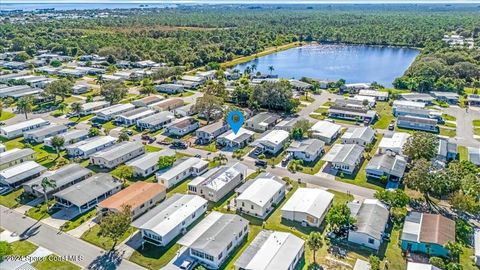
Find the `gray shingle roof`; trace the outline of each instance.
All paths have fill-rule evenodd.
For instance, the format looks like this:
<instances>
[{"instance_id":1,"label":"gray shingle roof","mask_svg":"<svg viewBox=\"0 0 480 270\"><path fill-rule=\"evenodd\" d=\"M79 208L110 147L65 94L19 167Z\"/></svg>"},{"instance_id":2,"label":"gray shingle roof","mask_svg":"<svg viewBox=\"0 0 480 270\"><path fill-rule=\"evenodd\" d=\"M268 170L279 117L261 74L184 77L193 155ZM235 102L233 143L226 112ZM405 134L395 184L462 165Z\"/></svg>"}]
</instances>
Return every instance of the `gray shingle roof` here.
<instances>
[{"instance_id":1,"label":"gray shingle roof","mask_svg":"<svg viewBox=\"0 0 480 270\"><path fill-rule=\"evenodd\" d=\"M405 171L407 163L404 157L397 155L394 156L389 154L382 154L373 156L367 165L366 169L373 169L380 170L390 175L392 175L402 178Z\"/></svg>"},{"instance_id":2,"label":"gray shingle roof","mask_svg":"<svg viewBox=\"0 0 480 270\"><path fill-rule=\"evenodd\" d=\"M318 149L322 149L325 145L326 144L322 141L317 139L306 139L308 140L299 141L295 141L290 144L286 151L289 152L294 152L292 151L299 152L304 152L310 155L315 155L315 154Z\"/></svg>"},{"instance_id":3,"label":"gray shingle roof","mask_svg":"<svg viewBox=\"0 0 480 270\"><path fill-rule=\"evenodd\" d=\"M358 145L354 144L335 144L330 150L324 157L323 159L328 162L341 163L345 163L349 165L354 166L357 160L361 159L364 149L364 148Z\"/></svg>"},{"instance_id":4,"label":"gray shingle roof","mask_svg":"<svg viewBox=\"0 0 480 270\"><path fill-rule=\"evenodd\" d=\"M389 217L389 210L384 206L377 200L368 200L367 198L361 206L357 214L356 219L357 232L364 233L377 239L381 239L383 233Z\"/></svg>"}]
</instances>

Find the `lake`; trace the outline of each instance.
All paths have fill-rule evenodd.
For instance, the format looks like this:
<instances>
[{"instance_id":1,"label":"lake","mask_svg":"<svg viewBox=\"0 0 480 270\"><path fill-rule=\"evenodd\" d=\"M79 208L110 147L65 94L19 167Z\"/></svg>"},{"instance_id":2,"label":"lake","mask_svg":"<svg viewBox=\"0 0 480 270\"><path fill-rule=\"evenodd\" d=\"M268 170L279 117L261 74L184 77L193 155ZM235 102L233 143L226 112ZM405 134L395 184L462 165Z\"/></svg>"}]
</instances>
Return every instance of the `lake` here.
<instances>
[{"instance_id":1,"label":"lake","mask_svg":"<svg viewBox=\"0 0 480 270\"><path fill-rule=\"evenodd\" d=\"M277 74L282 78L297 78L306 77L325 80L332 80L345 79L348 83L371 82L375 81L387 87L391 87L394 79L402 75L411 64L419 53L417 49L370 46L342 45L307 45L286 50L264 56L235 66L235 68L242 71L248 66L256 65L256 70L266 74L270 73L269 67L273 66L274 70L271 74Z\"/></svg>"}]
</instances>

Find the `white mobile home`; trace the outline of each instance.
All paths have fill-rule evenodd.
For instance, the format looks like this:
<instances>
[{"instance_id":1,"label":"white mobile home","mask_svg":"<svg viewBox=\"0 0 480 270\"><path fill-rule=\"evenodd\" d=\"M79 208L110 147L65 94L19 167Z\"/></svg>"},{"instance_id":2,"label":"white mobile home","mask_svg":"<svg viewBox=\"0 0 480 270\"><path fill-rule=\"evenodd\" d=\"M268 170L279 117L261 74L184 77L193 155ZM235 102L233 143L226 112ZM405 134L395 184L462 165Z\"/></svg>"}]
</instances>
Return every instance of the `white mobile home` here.
<instances>
[{"instance_id":1,"label":"white mobile home","mask_svg":"<svg viewBox=\"0 0 480 270\"><path fill-rule=\"evenodd\" d=\"M158 246L167 246L174 238L183 233L185 233L189 225L190 225L198 219L206 212L208 201L198 196L194 195L175 194L140 217L131 224L140 230L143 241Z\"/></svg>"},{"instance_id":2,"label":"white mobile home","mask_svg":"<svg viewBox=\"0 0 480 270\"><path fill-rule=\"evenodd\" d=\"M402 152L403 147L407 141L410 136L408 133L396 132L391 132L384 134L384 136L380 141L378 149L379 153L393 152L399 154L403 153Z\"/></svg>"},{"instance_id":3,"label":"white mobile home","mask_svg":"<svg viewBox=\"0 0 480 270\"><path fill-rule=\"evenodd\" d=\"M323 141L328 144L329 143L333 142L336 137L340 134L341 126L327 121L319 121L313 125L310 129L313 138L319 139Z\"/></svg>"},{"instance_id":4,"label":"white mobile home","mask_svg":"<svg viewBox=\"0 0 480 270\"><path fill-rule=\"evenodd\" d=\"M138 120L136 124L138 128L142 130L147 129L150 131L156 131L162 128L172 122L175 118L174 114L168 111L163 111L152 115Z\"/></svg>"},{"instance_id":5,"label":"white mobile home","mask_svg":"<svg viewBox=\"0 0 480 270\"><path fill-rule=\"evenodd\" d=\"M330 150L322 159L329 163L332 169L343 172L351 175L360 164L363 159L363 155L364 147L354 144L335 144Z\"/></svg>"},{"instance_id":6,"label":"white mobile home","mask_svg":"<svg viewBox=\"0 0 480 270\"><path fill-rule=\"evenodd\" d=\"M323 141L316 139L306 139L308 140L297 141L293 141L290 145L286 150L287 153L291 154L294 159L302 160L306 162L313 162L324 152L324 148L325 144Z\"/></svg>"},{"instance_id":7,"label":"white mobile home","mask_svg":"<svg viewBox=\"0 0 480 270\"><path fill-rule=\"evenodd\" d=\"M199 121L191 117L183 117L179 119L178 119L167 125L166 130L169 135L172 135L180 137L192 132L200 127L200 125Z\"/></svg>"},{"instance_id":8,"label":"white mobile home","mask_svg":"<svg viewBox=\"0 0 480 270\"><path fill-rule=\"evenodd\" d=\"M157 95L149 95L151 96L144 97L144 98L132 101L131 104L135 105L137 107L147 107L147 106L161 101L164 100L164 97Z\"/></svg>"},{"instance_id":9,"label":"white mobile home","mask_svg":"<svg viewBox=\"0 0 480 270\"><path fill-rule=\"evenodd\" d=\"M244 147L253 140L255 132L242 128L241 127L237 133L235 133L231 130L228 131L220 135L217 139L217 143L221 146L227 147L230 148L242 148Z\"/></svg>"},{"instance_id":10,"label":"white mobile home","mask_svg":"<svg viewBox=\"0 0 480 270\"><path fill-rule=\"evenodd\" d=\"M98 110L108 107L110 104L109 102L105 101L95 101L93 102L85 103L81 105L82 109L80 113L81 116L83 116L91 114Z\"/></svg>"},{"instance_id":11,"label":"white mobile home","mask_svg":"<svg viewBox=\"0 0 480 270\"><path fill-rule=\"evenodd\" d=\"M8 168L26 161L35 160L36 154L34 150L29 148L25 148L21 149L16 148L11 150L0 153L0 170L2 170Z\"/></svg>"},{"instance_id":12,"label":"white mobile home","mask_svg":"<svg viewBox=\"0 0 480 270\"><path fill-rule=\"evenodd\" d=\"M319 228L333 203L334 194L333 194L322 189L312 188L298 188L281 209L282 217L283 219L299 222L303 225L306 225Z\"/></svg>"},{"instance_id":13,"label":"white mobile home","mask_svg":"<svg viewBox=\"0 0 480 270\"><path fill-rule=\"evenodd\" d=\"M383 237L389 218L389 210L385 205L378 200L374 199L365 199L363 203L353 202L348 204L351 211L351 215L357 220L355 229L349 229L348 241L374 249L378 250L383 241Z\"/></svg>"},{"instance_id":14,"label":"white mobile home","mask_svg":"<svg viewBox=\"0 0 480 270\"><path fill-rule=\"evenodd\" d=\"M48 125L41 128L25 132L24 135L24 139L27 141L32 141L36 143L43 143L46 138L54 137L55 136L60 134L65 133L69 130L68 129L67 127L63 125Z\"/></svg>"},{"instance_id":15,"label":"white mobile home","mask_svg":"<svg viewBox=\"0 0 480 270\"><path fill-rule=\"evenodd\" d=\"M42 173L48 169L33 161L26 161L24 162L0 171L0 185L9 186L7 187L15 188L19 186L25 182L33 178L38 176Z\"/></svg>"},{"instance_id":16,"label":"white mobile home","mask_svg":"<svg viewBox=\"0 0 480 270\"><path fill-rule=\"evenodd\" d=\"M19 123L0 127L0 136L5 137L3 138L11 139L16 138L22 136L25 132L37 129L50 124L50 122L41 118L35 118L29 120L23 121Z\"/></svg>"},{"instance_id":17,"label":"white mobile home","mask_svg":"<svg viewBox=\"0 0 480 270\"><path fill-rule=\"evenodd\" d=\"M175 165L166 171L161 173L157 173L156 177L158 182L162 184L168 188L170 188L174 186L189 177L193 176L197 176L202 174L208 170L208 162L199 158L191 157L180 161Z\"/></svg>"},{"instance_id":18,"label":"white mobile home","mask_svg":"<svg viewBox=\"0 0 480 270\"><path fill-rule=\"evenodd\" d=\"M202 144L206 144L211 142L220 135L226 132L229 128L227 124L222 121L218 121L216 122L200 128L196 131L196 135L198 142Z\"/></svg>"},{"instance_id":19,"label":"white mobile home","mask_svg":"<svg viewBox=\"0 0 480 270\"><path fill-rule=\"evenodd\" d=\"M74 143L87 139L89 137L89 133L88 130L82 130L78 129L80 130L74 130L68 131L65 133L59 134L58 136L63 138L64 140L64 144L63 148ZM44 145L53 148L51 144L52 137L44 139Z\"/></svg>"},{"instance_id":20,"label":"white mobile home","mask_svg":"<svg viewBox=\"0 0 480 270\"><path fill-rule=\"evenodd\" d=\"M90 163L105 168L111 169L119 165L128 161L145 153L145 149L144 145L140 142L131 142L125 141L120 143L106 149L98 152L90 156Z\"/></svg>"},{"instance_id":21,"label":"white mobile home","mask_svg":"<svg viewBox=\"0 0 480 270\"><path fill-rule=\"evenodd\" d=\"M142 155L132 160L127 162L126 165L132 167L136 176L146 177L154 173L159 169L158 165L158 161L161 156L175 156L175 151L169 149L165 149L157 152L149 152Z\"/></svg>"},{"instance_id":22,"label":"white mobile home","mask_svg":"<svg viewBox=\"0 0 480 270\"><path fill-rule=\"evenodd\" d=\"M112 120L115 116L126 112L134 109L135 105L128 103L124 104L117 104L97 111L96 114L96 119L103 121L108 121Z\"/></svg>"},{"instance_id":23,"label":"white mobile home","mask_svg":"<svg viewBox=\"0 0 480 270\"><path fill-rule=\"evenodd\" d=\"M366 146L371 143L372 143L375 138L375 130L369 127L349 127L342 136L341 139L343 144L357 144L362 146Z\"/></svg>"},{"instance_id":24,"label":"white mobile home","mask_svg":"<svg viewBox=\"0 0 480 270\"><path fill-rule=\"evenodd\" d=\"M269 131L264 135L260 138L256 140L253 144L255 146L259 149L264 153L268 153L272 155L274 155L281 151L286 143L288 142L289 138L289 132L282 130L273 130Z\"/></svg>"},{"instance_id":25,"label":"white mobile home","mask_svg":"<svg viewBox=\"0 0 480 270\"><path fill-rule=\"evenodd\" d=\"M141 108L134 109L119 115L115 116L115 122L118 124L126 126L130 126L136 124L138 120L155 114L155 111L144 107L139 107Z\"/></svg>"},{"instance_id":26,"label":"white mobile home","mask_svg":"<svg viewBox=\"0 0 480 270\"><path fill-rule=\"evenodd\" d=\"M75 143L66 147L67 154L72 157L78 157L84 159L89 158L93 154L104 149L109 147L115 144L118 139L110 136L99 136Z\"/></svg>"}]
</instances>

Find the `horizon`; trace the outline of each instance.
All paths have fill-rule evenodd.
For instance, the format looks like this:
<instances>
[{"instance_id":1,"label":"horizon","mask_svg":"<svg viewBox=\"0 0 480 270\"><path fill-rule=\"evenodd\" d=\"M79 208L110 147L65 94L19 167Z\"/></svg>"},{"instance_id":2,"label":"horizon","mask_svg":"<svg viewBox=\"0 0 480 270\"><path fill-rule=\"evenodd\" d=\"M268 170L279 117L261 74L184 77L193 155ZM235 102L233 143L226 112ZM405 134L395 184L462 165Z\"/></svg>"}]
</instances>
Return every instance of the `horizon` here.
<instances>
[{"instance_id":1,"label":"horizon","mask_svg":"<svg viewBox=\"0 0 480 270\"><path fill-rule=\"evenodd\" d=\"M60 0L40 0L36 1L24 0L3 0L0 4L16 4L20 5L25 4L63 4L61 5L76 4L243 4L293 4L291 5L298 4L448 4L452 5L465 4L476 4L480 3L480 0L302 0L298 1L292 0L162 0L164 1L150 0L141 1L137 0L103 0L99 1L93 0L80 0L76 1Z\"/></svg>"}]
</instances>

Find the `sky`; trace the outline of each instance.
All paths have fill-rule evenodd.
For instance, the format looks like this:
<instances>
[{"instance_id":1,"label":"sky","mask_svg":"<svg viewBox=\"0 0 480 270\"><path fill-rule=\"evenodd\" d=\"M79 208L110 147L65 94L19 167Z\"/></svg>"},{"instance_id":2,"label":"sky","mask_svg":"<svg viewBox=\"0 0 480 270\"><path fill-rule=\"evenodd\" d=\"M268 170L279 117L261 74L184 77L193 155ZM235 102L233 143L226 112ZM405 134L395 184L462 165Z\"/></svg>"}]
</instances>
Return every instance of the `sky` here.
<instances>
[{"instance_id":1,"label":"sky","mask_svg":"<svg viewBox=\"0 0 480 270\"><path fill-rule=\"evenodd\" d=\"M25 3L60 3L64 4L73 3L141 3L154 3L158 4L167 3L208 3L212 4L229 3L268 3L272 4L289 3L299 3L297 4L307 3L311 4L318 3L334 3L338 4L359 3L449 3L453 4L470 3L480 3L480 0L160 0L162 1L156 0L0 0L3 3L18 3L16 4Z\"/></svg>"}]
</instances>

